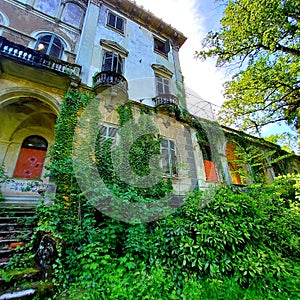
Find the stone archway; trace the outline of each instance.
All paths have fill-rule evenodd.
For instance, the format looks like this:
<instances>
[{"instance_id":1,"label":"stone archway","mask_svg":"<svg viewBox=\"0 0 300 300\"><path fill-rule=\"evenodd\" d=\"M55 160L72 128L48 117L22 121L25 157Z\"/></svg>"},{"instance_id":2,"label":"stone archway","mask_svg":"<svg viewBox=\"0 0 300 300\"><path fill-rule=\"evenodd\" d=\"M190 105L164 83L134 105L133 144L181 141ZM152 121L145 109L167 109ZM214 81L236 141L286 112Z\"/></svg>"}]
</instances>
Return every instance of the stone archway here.
<instances>
[{"instance_id":1,"label":"stone archway","mask_svg":"<svg viewBox=\"0 0 300 300\"><path fill-rule=\"evenodd\" d=\"M19 193L34 179L38 179L41 183L47 184L49 178L45 177L45 167L50 159L45 157L47 149L54 141L54 128L58 112L57 103L53 103L51 97L47 98L47 94L39 92L29 93L28 89L22 94L20 89L16 89L5 96L2 91L0 95L0 163L4 163L5 168L7 175L14 180L6 186L2 187L3 194ZM29 139L33 136L38 136L48 146L44 149L39 149L38 145L33 143L33 147L29 146L34 142ZM25 160L30 160L26 164ZM22 197L26 195L22 192ZM31 169L29 162L31 162Z\"/></svg>"}]
</instances>

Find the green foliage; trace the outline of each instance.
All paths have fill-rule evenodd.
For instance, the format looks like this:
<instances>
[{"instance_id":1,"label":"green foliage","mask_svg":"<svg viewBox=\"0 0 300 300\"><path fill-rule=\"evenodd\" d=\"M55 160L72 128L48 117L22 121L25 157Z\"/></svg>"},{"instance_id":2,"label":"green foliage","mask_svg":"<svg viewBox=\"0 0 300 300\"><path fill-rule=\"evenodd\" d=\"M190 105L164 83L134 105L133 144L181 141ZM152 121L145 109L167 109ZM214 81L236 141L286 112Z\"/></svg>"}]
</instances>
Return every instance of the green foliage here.
<instances>
[{"instance_id":1,"label":"green foliage","mask_svg":"<svg viewBox=\"0 0 300 300\"><path fill-rule=\"evenodd\" d=\"M299 20L300 6L299 1L293 0L282 1L278 0L266 0L262 1L256 0L233 0L229 1L217 0L225 5L224 16L221 21L220 31L208 33L203 43L204 49L197 53L198 57L205 59L216 56L218 66L233 65L238 69L231 81L227 82L225 95L227 99L223 107L223 111L220 117L222 121L229 125L233 124L242 129L249 129L256 132L264 125L282 120L287 121L289 124L299 126L299 64L300 60L299 41Z\"/></svg>"},{"instance_id":2,"label":"green foliage","mask_svg":"<svg viewBox=\"0 0 300 300\"><path fill-rule=\"evenodd\" d=\"M3 163L1 164L0 165L0 200L3 199L3 196L1 192L1 186L2 184L10 181L9 177L5 172L5 167Z\"/></svg>"},{"instance_id":3,"label":"green foliage","mask_svg":"<svg viewBox=\"0 0 300 300\"><path fill-rule=\"evenodd\" d=\"M118 108L119 118L119 128L120 142L116 149L112 149L112 141L108 139L100 147L100 136L97 138L95 155L97 160L97 165L100 176L113 193L121 199L132 202L147 202L162 198L170 193L173 189L170 179L166 183L162 178L162 174L158 159L152 160L154 156L160 155L160 147L161 141L158 130L154 125L150 118L143 118L143 113L137 122L133 119L132 108L130 102ZM144 183L151 180L155 183L149 187L143 187ZM131 168L133 172L128 172ZM123 174L125 169L127 174ZM136 136L137 132L140 136ZM152 169L156 166L156 170Z\"/></svg>"},{"instance_id":4,"label":"green foliage","mask_svg":"<svg viewBox=\"0 0 300 300\"><path fill-rule=\"evenodd\" d=\"M268 137L264 137L265 140L278 145L280 146L282 150L286 151L286 152L294 154L298 144L299 143L297 135L295 135L290 132L289 133L275 134L269 135Z\"/></svg>"},{"instance_id":5,"label":"green foliage","mask_svg":"<svg viewBox=\"0 0 300 300\"><path fill-rule=\"evenodd\" d=\"M250 145L245 149L239 146L236 147L235 152L237 159L231 161L236 164L238 168L235 172L239 174L242 180L242 182L247 183L253 182L254 183L266 183L266 178L265 173L267 164L271 164L271 160L269 163L268 161L276 152L276 150L265 152L260 151L256 146Z\"/></svg>"},{"instance_id":6,"label":"green foliage","mask_svg":"<svg viewBox=\"0 0 300 300\"><path fill-rule=\"evenodd\" d=\"M73 137L78 118L93 96L76 91L70 91L65 99L56 127L56 140L51 150L50 176L55 176L58 188L53 206L40 204L37 209L39 223L36 230L51 234L57 242L58 257L51 273L57 299L242 299L292 299L297 293L300 275L299 259L300 255L300 218L297 197L299 193L299 180L295 178L279 179L273 185L264 187L258 186L249 187L247 193L224 185L204 192L197 191L187 194L184 206L165 218L151 223L133 224L124 223L105 216L86 201L84 193L80 189L75 178L71 160ZM138 188L120 180L113 171L111 159L112 141L108 139L95 153L99 171L107 184L117 196L126 202L151 202L172 190L171 183L162 181L152 188ZM149 171L147 162L158 149L160 139L155 133L155 126L152 134L145 135L133 145L130 162L137 174L144 175ZM134 122L131 106L127 104L119 108L120 126L132 120L133 128L147 129L154 125L141 119ZM16 267L33 258L24 259L19 256L14 257ZM284 187L288 181L290 189L284 194ZM124 132L130 140L131 135L125 128ZM120 165L124 156L120 151Z\"/></svg>"},{"instance_id":7,"label":"green foliage","mask_svg":"<svg viewBox=\"0 0 300 300\"><path fill-rule=\"evenodd\" d=\"M67 281L61 295L68 294L72 300L82 292L82 299L152 299L214 299L294 299L298 292L300 269L299 253L300 245L300 212L295 202L295 193L282 194L284 178L270 186L264 187L249 186L247 193L227 187L220 187L205 193L198 191L189 194L183 207L175 213L159 221L148 224L129 225L107 218L102 219L99 227L94 228L98 233L90 243L81 244L78 249L68 250L64 259ZM289 198L289 206L284 198ZM288 177L287 181L294 180Z\"/></svg>"}]
</instances>

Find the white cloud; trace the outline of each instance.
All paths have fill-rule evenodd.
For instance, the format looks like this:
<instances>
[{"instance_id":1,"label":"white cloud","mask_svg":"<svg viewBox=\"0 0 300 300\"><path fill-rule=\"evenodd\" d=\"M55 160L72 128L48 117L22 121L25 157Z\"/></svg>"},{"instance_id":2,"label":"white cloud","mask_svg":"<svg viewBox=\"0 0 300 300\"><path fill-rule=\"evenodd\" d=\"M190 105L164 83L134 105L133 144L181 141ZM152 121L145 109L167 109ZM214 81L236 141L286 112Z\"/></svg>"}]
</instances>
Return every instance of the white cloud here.
<instances>
[{"instance_id":1,"label":"white cloud","mask_svg":"<svg viewBox=\"0 0 300 300\"><path fill-rule=\"evenodd\" d=\"M194 58L195 51L201 49L201 42L206 33L205 22L206 18L203 12L200 11L196 0L140 0L136 0L137 5L143 5L145 9L148 9L158 17L162 18L166 23L170 24L186 36L187 40L181 48L180 51L180 58L181 66L187 87L193 91L196 95L193 101L199 97L199 101L203 99L218 105L222 104L224 100L222 94L222 83L225 81L225 77L223 73L215 67L215 62L211 61L202 62Z\"/></svg>"}]
</instances>

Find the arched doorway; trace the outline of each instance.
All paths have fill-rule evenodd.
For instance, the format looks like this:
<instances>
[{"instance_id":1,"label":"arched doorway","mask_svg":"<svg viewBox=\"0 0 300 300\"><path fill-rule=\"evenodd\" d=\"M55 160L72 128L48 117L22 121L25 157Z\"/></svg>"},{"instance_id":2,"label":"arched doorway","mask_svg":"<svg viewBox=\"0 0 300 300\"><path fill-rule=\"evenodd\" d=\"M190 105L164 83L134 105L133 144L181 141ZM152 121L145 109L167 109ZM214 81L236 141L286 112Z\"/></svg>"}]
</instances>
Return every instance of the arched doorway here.
<instances>
[{"instance_id":1,"label":"arched doorway","mask_svg":"<svg viewBox=\"0 0 300 300\"><path fill-rule=\"evenodd\" d=\"M36 178L40 178L44 163L48 146L48 142L43 137L36 135L32 135L25 138L22 144L18 159L16 165L13 176L19 178L27 178L31 179Z\"/></svg>"}]
</instances>

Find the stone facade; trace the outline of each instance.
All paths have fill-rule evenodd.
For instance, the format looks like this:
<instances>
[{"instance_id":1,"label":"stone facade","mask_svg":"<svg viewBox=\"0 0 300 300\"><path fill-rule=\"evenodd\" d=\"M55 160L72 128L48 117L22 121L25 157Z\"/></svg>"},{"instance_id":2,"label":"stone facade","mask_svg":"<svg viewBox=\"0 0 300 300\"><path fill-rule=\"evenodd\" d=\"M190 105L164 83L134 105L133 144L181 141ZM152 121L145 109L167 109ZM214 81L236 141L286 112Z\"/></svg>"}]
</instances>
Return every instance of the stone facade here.
<instances>
[{"instance_id":1,"label":"stone facade","mask_svg":"<svg viewBox=\"0 0 300 300\"><path fill-rule=\"evenodd\" d=\"M212 131L204 119L200 122L207 135L202 147L197 139L197 129L191 126L191 122L178 118L172 109L159 109L163 107L175 107L177 111L185 111L186 103L178 52L186 39L183 34L133 2L128 0L79 1L43 0L1 0L0 17L0 69L0 162L4 163L7 173L15 182L2 187L2 193L7 197L20 197L20 186L27 186L34 180L29 177L15 178L17 165L22 149L30 147L26 143L26 139L31 136L43 139L49 148L54 141L54 127L64 95L70 86L95 92L99 102L103 123L112 126L117 126L118 121L116 107L128 101L132 101L135 118L139 117L141 107L147 107L153 111L151 117L161 136L175 143L178 166L178 173L171 178L177 194L182 195L187 191L206 187L223 182L241 184L242 180L232 173L237 169L234 164L228 165L227 157L233 158L234 143L228 137L228 132L233 140L237 133L214 124L220 131L216 140L216 128ZM41 185L51 185L45 171L49 158L45 157L40 175ZM294 156L288 165L288 172L300 171L299 160ZM254 140L260 151L279 148L271 144L262 144ZM272 165L267 164L265 175L271 182L275 175ZM26 198L38 197L36 186L21 195ZM34 150L45 151L41 147ZM195 117L190 115L190 121Z\"/></svg>"}]
</instances>

